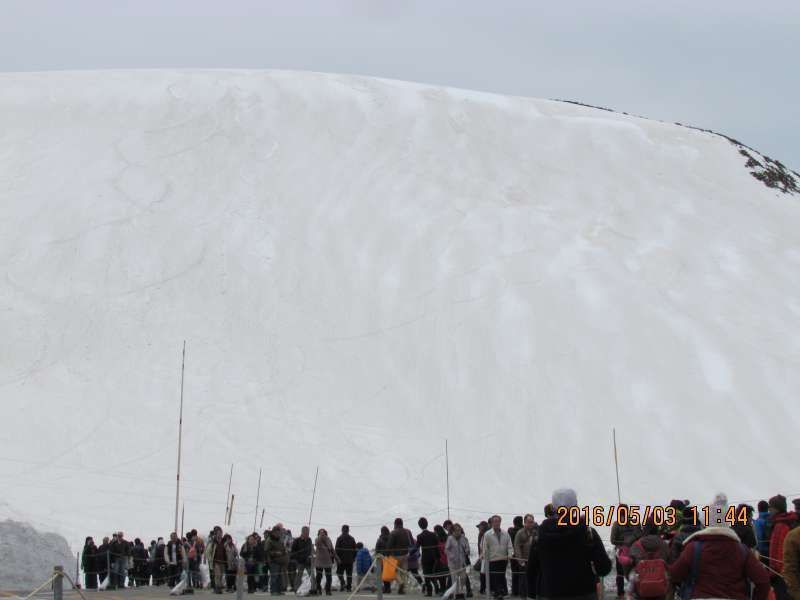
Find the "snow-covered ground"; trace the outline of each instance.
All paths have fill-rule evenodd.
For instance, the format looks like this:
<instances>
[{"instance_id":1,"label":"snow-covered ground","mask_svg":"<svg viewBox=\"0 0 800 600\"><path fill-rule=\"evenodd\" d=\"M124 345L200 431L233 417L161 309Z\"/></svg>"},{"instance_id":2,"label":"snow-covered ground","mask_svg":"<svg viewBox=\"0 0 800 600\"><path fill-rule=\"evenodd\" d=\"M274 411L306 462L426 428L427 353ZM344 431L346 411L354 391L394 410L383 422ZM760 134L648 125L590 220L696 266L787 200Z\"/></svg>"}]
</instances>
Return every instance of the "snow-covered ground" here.
<instances>
[{"instance_id":1,"label":"snow-covered ground","mask_svg":"<svg viewBox=\"0 0 800 600\"><path fill-rule=\"evenodd\" d=\"M10 520L0 521L0 590L33 590L45 582L53 573L53 567L59 564L70 577L75 578L76 558L71 551L67 541L60 535L40 532L28 524ZM63 584L68 587L69 582Z\"/></svg>"},{"instance_id":2,"label":"snow-covered ground","mask_svg":"<svg viewBox=\"0 0 800 600\"><path fill-rule=\"evenodd\" d=\"M736 146L710 133L569 104L499 96L361 77L288 72L200 71L0 74L0 379L3 421L0 473L4 499L34 524L62 532L76 550L87 533L99 537L113 529L149 539L172 531L181 344L187 340L183 470L186 526L204 531L223 520L229 465L235 462L233 527L241 533L253 526L258 468L265 468L260 504L266 507L265 526L280 520L296 531L308 517L315 467L321 467L313 526L351 524L357 537L372 544L380 526L395 516L445 518L444 439L449 440L452 515L474 536L477 517L540 512L554 487L574 485L582 502L608 504L617 500L610 431L617 427L623 500L658 504L679 496L702 502L724 489L733 502L796 491L797 394L800 380L800 196L770 190L750 175Z\"/></svg>"}]
</instances>

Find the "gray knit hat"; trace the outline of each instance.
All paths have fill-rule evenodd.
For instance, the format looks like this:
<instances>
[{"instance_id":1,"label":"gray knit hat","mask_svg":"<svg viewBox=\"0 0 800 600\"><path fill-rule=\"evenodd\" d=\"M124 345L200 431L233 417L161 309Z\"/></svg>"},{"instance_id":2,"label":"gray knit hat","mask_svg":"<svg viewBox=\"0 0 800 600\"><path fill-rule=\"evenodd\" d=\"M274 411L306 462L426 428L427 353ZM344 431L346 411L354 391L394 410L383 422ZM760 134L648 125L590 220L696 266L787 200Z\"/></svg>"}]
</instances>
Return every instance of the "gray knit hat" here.
<instances>
[{"instance_id":1,"label":"gray knit hat","mask_svg":"<svg viewBox=\"0 0 800 600\"><path fill-rule=\"evenodd\" d=\"M556 510L561 507L573 507L578 506L577 496L575 491L570 488L561 488L554 491L552 497L552 504Z\"/></svg>"}]
</instances>

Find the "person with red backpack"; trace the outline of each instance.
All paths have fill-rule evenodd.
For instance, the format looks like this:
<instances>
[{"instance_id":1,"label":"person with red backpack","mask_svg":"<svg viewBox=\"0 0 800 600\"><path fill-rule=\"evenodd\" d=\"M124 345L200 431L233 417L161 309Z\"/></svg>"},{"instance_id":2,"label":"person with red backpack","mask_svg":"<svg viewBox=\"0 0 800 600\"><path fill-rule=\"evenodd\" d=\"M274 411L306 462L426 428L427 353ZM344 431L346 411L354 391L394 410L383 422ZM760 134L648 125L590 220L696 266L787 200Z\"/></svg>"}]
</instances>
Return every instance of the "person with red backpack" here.
<instances>
[{"instance_id":1,"label":"person with red backpack","mask_svg":"<svg viewBox=\"0 0 800 600\"><path fill-rule=\"evenodd\" d=\"M779 494L769 499L769 509L771 526L771 532L769 546L769 566L773 573L771 584L775 593L776 600L789 600L790 596L785 581L782 576L784 568L783 558L784 544L787 534L798 525L798 518L796 513L787 513L787 500L785 496Z\"/></svg>"},{"instance_id":2,"label":"person with red backpack","mask_svg":"<svg viewBox=\"0 0 800 600\"><path fill-rule=\"evenodd\" d=\"M627 521L623 524L618 521L612 525L610 537L611 543L615 546L616 562L616 580L617 598L623 598L625 589L625 575L629 570L631 565L630 552L631 547L642 534L641 527L628 523ZM618 508L628 509L627 504L620 504Z\"/></svg>"},{"instance_id":3,"label":"person with red backpack","mask_svg":"<svg viewBox=\"0 0 800 600\"><path fill-rule=\"evenodd\" d=\"M688 600L699 598L722 598L736 600L766 600L770 589L768 572L753 552L741 543L737 534L726 525L725 518L727 511L727 498L720 493L709 508L710 519L709 526L691 535L685 540L682 552L676 561L667 568L673 585L681 584L681 599Z\"/></svg>"},{"instance_id":4,"label":"person with red backpack","mask_svg":"<svg viewBox=\"0 0 800 600\"><path fill-rule=\"evenodd\" d=\"M642 529L643 535L632 544L630 551L631 567L630 576L631 588L634 598L647 599L662 599L670 596L671 588L667 574L667 562L669 555L669 547L659 534L660 528L651 517Z\"/></svg>"}]
</instances>

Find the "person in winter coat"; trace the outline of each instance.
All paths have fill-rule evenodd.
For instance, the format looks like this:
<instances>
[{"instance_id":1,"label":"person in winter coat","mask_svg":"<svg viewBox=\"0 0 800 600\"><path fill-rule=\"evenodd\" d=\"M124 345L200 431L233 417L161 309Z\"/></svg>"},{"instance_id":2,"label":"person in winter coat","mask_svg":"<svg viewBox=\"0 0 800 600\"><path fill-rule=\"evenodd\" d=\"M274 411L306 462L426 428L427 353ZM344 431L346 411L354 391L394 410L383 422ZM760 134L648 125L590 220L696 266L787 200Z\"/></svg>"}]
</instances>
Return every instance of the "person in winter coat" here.
<instances>
[{"instance_id":1,"label":"person in winter coat","mask_svg":"<svg viewBox=\"0 0 800 600\"><path fill-rule=\"evenodd\" d=\"M465 588L464 582L467 576L466 571L469 564L470 548L464 535L463 528L458 522L452 525L451 534L447 539L445 546L445 550L448 566L452 580L455 584L455 598L458 600L465 598L464 592Z\"/></svg>"},{"instance_id":2,"label":"person in winter coat","mask_svg":"<svg viewBox=\"0 0 800 600\"><path fill-rule=\"evenodd\" d=\"M769 499L769 510L771 527L770 540L770 567L779 573L782 573L783 563L783 547L784 539L791 529L797 526L798 520L796 513L791 513L787 512L787 501L785 497L779 494Z\"/></svg>"},{"instance_id":3,"label":"person in winter coat","mask_svg":"<svg viewBox=\"0 0 800 600\"><path fill-rule=\"evenodd\" d=\"M98 561L97 557L98 553L98 549L92 537L86 537L85 542L81 556L81 566L84 572L85 584L85 589L97 589L98 585L98 580L97 565Z\"/></svg>"},{"instance_id":4,"label":"person in winter coat","mask_svg":"<svg viewBox=\"0 0 800 600\"><path fill-rule=\"evenodd\" d=\"M358 542L356 546L357 549L355 561L356 581L356 587L359 588L363 585L362 582L368 575L373 561L368 549L364 547L363 543Z\"/></svg>"},{"instance_id":5,"label":"person in winter coat","mask_svg":"<svg viewBox=\"0 0 800 600\"><path fill-rule=\"evenodd\" d=\"M352 588L353 565L355 560L356 550L356 544L355 540L349 533L349 525L343 525L341 529L341 534L337 539L335 546L335 552L338 560L337 569L337 574L340 586L340 590L351 592Z\"/></svg>"},{"instance_id":6,"label":"person in winter coat","mask_svg":"<svg viewBox=\"0 0 800 600\"><path fill-rule=\"evenodd\" d=\"M501 529L502 518L498 515L493 515L490 521L491 528L483 537L483 550L482 554L484 561L482 569L488 573L489 585L489 591L494 598L501 599L508 595L506 576L506 570L510 559L513 555L513 548L509 534Z\"/></svg>"},{"instance_id":7,"label":"person in winter coat","mask_svg":"<svg viewBox=\"0 0 800 600\"><path fill-rule=\"evenodd\" d=\"M630 555L631 562L630 569L631 586L634 598L672 598L672 590L668 583L668 578L666 574L667 562L669 558L669 545L660 537L660 528L651 517L642 529L642 536L631 546ZM639 586L642 581L642 575L640 575L638 567L646 561L655 561L647 564L650 568L644 576L657 577L664 585L663 592L647 594L643 594ZM658 573L654 572L655 567L660 571Z\"/></svg>"},{"instance_id":8,"label":"person in winter coat","mask_svg":"<svg viewBox=\"0 0 800 600\"><path fill-rule=\"evenodd\" d=\"M602 541L595 530L588 527L582 522L577 525L558 525L558 518L554 516L546 519L540 524L537 538L531 546L526 571L528 579L529 595L542 599L569 597L578 600L597 600L597 577L603 577L611 571L611 562L607 554ZM576 493L570 489L558 489L553 494L553 503L555 512L562 507L569 508L578 506Z\"/></svg>"},{"instance_id":9,"label":"person in winter coat","mask_svg":"<svg viewBox=\"0 0 800 600\"><path fill-rule=\"evenodd\" d=\"M275 525L271 531L265 541L264 547L270 571L270 593L273 595L279 595L285 591L283 585L284 574L288 566L288 555L279 525Z\"/></svg>"},{"instance_id":10,"label":"person in winter coat","mask_svg":"<svg viewBox=\"0 0 800 600\"><path fill-rule=\"evenodd\" d=\"M225 573L227 569L227 557L222 530L216 527L211 533L208 544L206 546L206 560L210 568L213 572L212 581L215 594L222 594L222 588L225 582Z\"/></svg>"},{"instance_id":11,"label":"person in winter coat","mask_svg":"<svg viewBox=\"0 0 800 600\"><path fill-rule=\"evenodd\" d=\"M439 580L434 576L438 555L438 538L434 533L428 530L428 520L423 517L418 520L418 525L422 531L418 535L415 542L420 549L422 571L424 582L423 584L425 596L431 597L434 591L438 597L444 590L439 590Z\"/></svg>"},{"instance_id":12,"label":"person in winter coat","mask_svg":"<svg viewBox=\"0 0 800 600\"><path fill-rule=\"evenodd\" d=\"M132 553L133 553L134 569L134 582L137 587L142 587L147 585L149 577L149 554L147 549L139 538L135 538Z\"/></svg>"},{"instance_id":13,"label":"person in winter coat","mask_svg":"<svg viewBox=\"0 0 800 600\"><path fill-rule=\"evenodd\" d=\"M765 565L769 566L769 541L771 533L770 515L769 510L769 503L765 500L760 500L757 505L758 517L754 521L754 528L758 552L761 560Z\"/></svg>"},{"instance_id":14,"label":"person in winter coat","mask_svg":"<svg viewBox=\"0 0 800 600\"><path fill-rule=\"evenodd\" d=\"M634 542L642 535L641 528L637 525L633 525L626 521L624 525L617 521L613 524L611 529L610 540L615 549L616 581L617 596L619 598L624 597L626 569L630 568L630 549ZM627 504L619 504L617 512L619 516L619 509L628 510Z\"/></svg>"},{"instance_id":15,"label":"person in winter coat","mask_svg":"<svg viewBox=\"0 0 800 600\"><path fill-rule=\"evenodd\" d=\"M403 519L397 517L394 522L394 528L390 534L388 541L388 553L397 559L399 569L397 578L398 582L398 594L405 594L406 578L405 573L408 569L408 556L413 537L410 531L404 527Z\"/></svg>"},{"instance_id":16,"label":"person in winter coat","mask_svg":"<svg viewBox=\"0 0 800 600\"><path fill-rule=\"evenodd\" d=\"M747 549L731 529L722 525L713 525L693 534L686 539L680 557L668 568L669 576L673 584L685 584L691 587L684 591L688 598L723 598L735 600L750 600L749 584L753 585L752 600L766 600L769 590L769 573L752 552Z\"/></svg>"},{"instance_id":17,"label":"person in winter coat","mask_svg":"<svg viewBox=\"0 0 800 600\"><path fill-rule=\"evenodd\" d=\"M257 586L257 566L255 558L256 549L258 548L258 544L255 535L251 534L247 538L240 550L240 557L245 560L245 572L247 576L247 588L248 593L255 593Z\"/></svg>"},{"instance_id":18,"label":"person in winter coat","mask_svg":"<svg viewBox=\"0 0 800 600\"><path fill-rule=\"evenodd\" d=\"M517 532L513 542L514 550L514 559L518 564L519 569L523 574L519 583L519 596L522 598L528 598L528 589L527 576L525 576L526 567L531 545L535 540L538 534L538 526L532 514L526 514L523 520L523 528Z\"/></svg>"},{"instance_id":19,"label":"person in winter coat","mask_svg":"<svg viewBox=\"0 0 800 600\"><path fill-rule=\"evenodd\" d=\"M313 569L313 561L314 547L313 542L310 537L310 531L308 527L304 526L301 530L301 535L293 540L290 557L296 564L296 578L294 584L295 590L299 590L302 583L303 574L307 572L310 582L310 590L309 595L316 595L317 591L316 584L316 575Z\"/></svg>"},{"instance_id":20,"label":"person in winter coat","mask_svg":"<svg viewBox=\"0 0 800 600\"><path fill-rule=\"evenodd\" d=\"M375 552L384 556L389 556L389 545L390 531L387 526L382 526L380 534L375 545ZM391 589L391 582L387 582L378 582L378 584L382 586L384 593L390 593Z\"/></svg>"},{"instance_id":21,"label":"person in winter coat","mask_svg":"<svg viewBox=\"0 0 800 600\"><path fill-rule=\"evenodd\" d=\"M182 571L185 558L185 554L183 545L177 536L176 532L170 533L170 539L164 550L164 559L167 569L168 584L171 588L177 585L179 577Z\"/></svg>"},{"instance_id":22,"label":"person in winter coat","mask_svg":"<svg viewBox=\"0 0 800 600\"><path fill-rule=\"evenodd\" d=\"M422 578L419 574L420 558L420 549L412 535L411 543L407 560L408 566L408 571L414 578L420 586L420 589L424 589L424 582Z\"/></svg>"},{"instance_id":23,"label":"person in winter coat","mask_svg":"<svg viewBox=\"0 0 800 600\"><path fill-rule=\"evenodd\" d=\"M225 553L225 580L227 592L235 591L236 587L236 577L238 569L238 559L239 557L238 550L231 535L225 534L222 541Z\"/></svg>"},{"instance_id":24,"label":"person in winter coat","mask_svg":"<svg viewBox=\"0 0 800 600\"><path fill-rule=\"evenodd\" d=\"M439 581L439 588L443 591L447 590L451 585L451 579L449 573L447 557L445 550L445 546L448 538L447 532L443 526L437 525L434 528L434 533L437 537L437 543L438 553L435 571Z\"/></svg>"},{"instance_id":25,"label":"person in winter coat","mask_svg":"<svg viewBox=\"0 0 800 600\"><path fill-rule=\"evenodd\" d=\"M510 562L512 577L511 576L512 587L511 594L515 597L519 596L520 579L524 577L524 569L521 569L519 563L512 558ZM507 529L512 545L512 549L515 540L516 534L523 528L524 520L522 516L515 516L513 520L513 526Z\"/></svg>"},{"instance_id":26,"label":"person in winter coat","mask_svg":"<svg viewBox=\"0 0 800 600\"><path fill-rule=\"evenodd\" d=\"M478 561L475 568L479 570L480 594L485 596L486 588L486 575L483 566L484 561L483 554L483 538L488 530L489 526L487 521L481 521L476 526L478 530Z\"/></svg>"},{"instance_id":27,"label":"person in winter coat","mask_svg":"<svg viewBox=\"0 0 800 600\"><path fill-rule=\"evenodd\" d=\"M333 564L335 559L335 549L333 544L330 539L326 530L323 528L318 531L318 535L315 542L316 556L315 566L316 568L316 590L322 590L321 586L323 574L325 575L325 595L331 595L331 591L332 577L331 573Z\"/></svg>"},{"instance_id":28,"label":"person in winter coat","mask_svg":"<svg viewBox=\"0 0 800 600\"><path fill-rule=\"evenodd\" d=\"M753 520L752 516L754 510L752 506L743 504L739 504L735 510L736 521L731 528L737 535L742 543L750 549L755 549L757 545ZM745 521L741 522L739 519L740 516L745 516Z\"/></svg>"},{"instance_id":29,"label":"person in winter coat","mask_svg":"<svg viewBox=\"0 0 800 600\"><path fill-rule=\"evenodd\" d=\"M777 600L788 600L788 593L785 580L781 576L783 572L783 549L785 538L791 529L797 526L798 520L796 513L787 513L787 501L785 497L779 494L769 499L769 508L771 528L769 551L770 560L769 565L774 573L771 583Z\"/></svg>"},{"instance_id":30,"label":"person in winter coat","mask_svg":"<svg viewBox=\"0 0 800 600\"><path fill-rule=\"evenodd\" d=\"M125 589L126 585L126 578L128 581L128 586L133 587L132 574L132 544L126 540L122 531L116 533L117 539L117 545L115 549L112 549L112 567L116 574L116 584L119 589ZM116 561L113 560L116 556Z\"/></svg>"},{"instance_id":31,"label":"person in winter coat","mask_svg":"<svg viewBox=\"0 0 800 600\"><path fill-rule=\"evenodd\" d=\"M159 537L156 544L154 563L152 571L153 583L154 585L159 586L167 582L168 573L165 558L166 545L163 538Z\"/></svg>"},{"instance_id":32,"label":"person in winter coat","mask_svg":"<svg viewBox=\"0 0 800 600\"><path fill-rule=\"evenodd\" d=\"M787 591L793 600L800 600L800 527L797 527L784 537L783 554L783 574L787 587Z\"/></svg>"}]
</instances>

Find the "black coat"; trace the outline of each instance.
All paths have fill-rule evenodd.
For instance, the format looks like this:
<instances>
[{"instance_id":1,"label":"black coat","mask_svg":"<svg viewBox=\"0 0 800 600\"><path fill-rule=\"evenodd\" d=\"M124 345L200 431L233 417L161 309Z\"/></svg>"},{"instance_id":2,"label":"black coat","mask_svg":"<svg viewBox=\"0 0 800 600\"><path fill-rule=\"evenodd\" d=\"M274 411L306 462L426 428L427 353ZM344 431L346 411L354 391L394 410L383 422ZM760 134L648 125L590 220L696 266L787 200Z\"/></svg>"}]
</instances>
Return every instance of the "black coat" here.
<instances>
[{"instance_id":1,"label":"black coat","mask_svg":"<svg viewBox=\"0 0 800 600\"><path fill-rule=\"evenodd\" d=\"M104 543L97 548L97 552L95 556L95 562L96 570L100 573L104 574L108 572L109 556L108 558L109 550L109 544Z\"/></svg>"},{"instance_id":2,"label":"black coat","mask_svg":"<svg viewBox=\"0 0 800 600\"><path fill-rule=\"evenodd\" d=\"M427 530L423 530L417 537L416 541L421 550L421 560L427 564L433 564L439 559L438 539L437 535L431 531Z\"/></svg>"},{"instance_id":3,"label":"black coat","mask_svg":"<svg viewBox=\"0 0 800 600\"><path fill-rule=\"evenodd\" d=\"M81 565L85 573L95 573L99 571L98 564L101 562L98 553L98 549L96 545L93 544L84 546L81 558ZM105 565L105 561L103 560L102 564Z\"/></svg>"},{"instance_id":4,"label":"black coat","mask_svg":"<svg viewBox=\"0 0 800 600\"><path fill-rule=\"evenodd\" d=\"M395 528L389 535L387 551L389 555L397 557L403 557L408 555L411 544L411 534L406 528Z\"/></svg>"},{"instance_id":5,"label":"black coat","mask_svg":"<svg viewBox=\"0 0 800 600\"><path fill-rule=\"evenodd\" d=\"M556 518L549 518L544 520L539 529L538 538L531 546L526 568L529 590L535 590L537 596L551 598L588 595L596 592L597 576L603 577L611 571L611 562L600 538L596 532L582 523L576 526L559 526Z\"/></svg>"},{"instance_id":6,"label":"black coat","mask_svg":"<svg viewBox=\"0 0 800 600\"><path fill-rule=\"evenodd\" d=\"M299 537L293 540L290 553L290 559L296 562L298 566L305 567L310 566L313 549L313 541L310 537L306 539Z\"/></svg>"},{"instance_id":7,"label":"black coat","mask_svg":"<svg viewBox=\"0 0 800 600\"><path fill-rule=\"evenodd\" d=\"M732 527L733 530L737 535L742 543L746 546L751 549L756 547L755 531L751 523L747 524L736 523Z\"/></svg>"},{"instance_id":8,"label":"black coat","mask_svg":"<svg viewBox=\"0 0 800 600\"><path fill-rule=\"evenodd\" d=\"M343 533L337 540L335 546L335 552L340 565L350 566L355 562L356 548L356 543L354 538L350 534Z\"/></svg>"}]
</instances>

